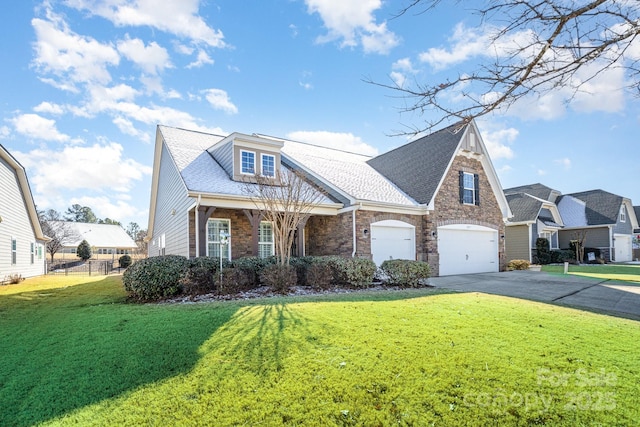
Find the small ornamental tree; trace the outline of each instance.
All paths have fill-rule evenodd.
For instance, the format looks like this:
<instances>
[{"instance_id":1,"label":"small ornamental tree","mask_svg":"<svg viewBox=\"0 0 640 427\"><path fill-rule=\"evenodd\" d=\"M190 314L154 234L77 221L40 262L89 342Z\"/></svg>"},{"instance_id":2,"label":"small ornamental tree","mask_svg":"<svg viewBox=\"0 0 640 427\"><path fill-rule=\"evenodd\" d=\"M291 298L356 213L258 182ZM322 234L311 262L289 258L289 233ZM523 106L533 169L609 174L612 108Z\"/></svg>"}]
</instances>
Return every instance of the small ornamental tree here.
<instances>
[{"instance_id":1,"label":"small ornamental tree","mask_svg":"<svg viewBox=\"0 0 640 427\"><path fill-rule=\"evenodd\" d=\"M84 261L90 259L92 255L91 248L89 244L86 240L84 240L78 245L77 250L77 256L83 260Z\"/></svg>"}]
</instances>

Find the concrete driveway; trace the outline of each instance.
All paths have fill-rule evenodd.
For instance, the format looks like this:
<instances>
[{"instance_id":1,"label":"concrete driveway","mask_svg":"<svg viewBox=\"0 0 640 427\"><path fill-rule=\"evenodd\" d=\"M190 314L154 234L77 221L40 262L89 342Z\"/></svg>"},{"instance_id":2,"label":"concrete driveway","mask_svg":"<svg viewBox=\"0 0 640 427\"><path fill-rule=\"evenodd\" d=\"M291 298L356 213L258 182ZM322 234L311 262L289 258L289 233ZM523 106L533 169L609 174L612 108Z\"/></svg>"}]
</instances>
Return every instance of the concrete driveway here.
<instances>
[{"instance_id":1,"label":"concrete driveway","mask_svg":"<svg viewBox=\"0 0 640 427\"><path fill-rule=\"evenodd\" d=\"M488 273L429 278L429 285L464 292L479 292L559 304L633 319L640 320L640 285L633 285L623 282L597 279L578 276L551 274L542 272L520 271Z\"/></svg>"}]
</instances>

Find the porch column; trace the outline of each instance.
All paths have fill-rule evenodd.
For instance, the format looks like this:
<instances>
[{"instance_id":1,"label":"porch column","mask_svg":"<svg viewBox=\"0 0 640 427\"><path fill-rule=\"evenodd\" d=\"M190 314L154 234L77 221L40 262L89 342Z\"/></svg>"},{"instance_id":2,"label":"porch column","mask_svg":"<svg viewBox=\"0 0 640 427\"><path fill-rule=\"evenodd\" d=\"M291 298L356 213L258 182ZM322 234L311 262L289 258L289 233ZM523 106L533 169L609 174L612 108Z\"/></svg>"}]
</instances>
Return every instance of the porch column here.
<instances>
[{"instance_id":1,"label":"porch column","mask_svg":"<svg viewBox=\"0 0 640 427\"><path fill-rule=\"evenodd\" d=\"M310 215L306 215L302 220L299 225L297 229L297 239L296 244L297 254L291 254L299 257L305 256L304 237L304 229L308 220L310 217Z\"/></svg>"},{"instance_id":2,"label":"porch column","mask_svg":"<svg viewBox=\"0 0 640 427\"><path fill-rule=\"evenodd\" d=\"M257 257L259 253L259 225L261 220L263 216L259 210L255 209L249 210L244 208L243 212L247 217L252 227L252 254Z\"/></svg>"},{"instance_id":3,"label":"porch column","mask_svg":"<svg viewBox=\"0 0 640 427\"><path fill-rule=\"evenodd\" d=\"M216 209L216 207L201 207L199 211L203 212L198 215L198 221L196 233L198 233L199 239L199 249L197 252L201 256L206 256L207 232L206 228L208 219L211 217Z\"/></svg>"}]
</instances>

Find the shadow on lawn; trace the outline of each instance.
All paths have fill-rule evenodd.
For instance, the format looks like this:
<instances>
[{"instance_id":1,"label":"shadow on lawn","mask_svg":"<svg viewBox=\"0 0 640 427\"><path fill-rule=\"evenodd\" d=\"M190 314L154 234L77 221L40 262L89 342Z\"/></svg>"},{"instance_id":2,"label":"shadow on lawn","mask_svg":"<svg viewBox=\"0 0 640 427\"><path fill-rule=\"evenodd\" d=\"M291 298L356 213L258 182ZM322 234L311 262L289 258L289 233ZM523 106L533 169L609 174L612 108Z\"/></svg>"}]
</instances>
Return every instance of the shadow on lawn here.
<instances>
[{"instance_id":1,"label":"shadow on lawn","mask_svg":"<svg viewBox=\"0 0 640 427\"><path fill-rule=\"evenodd\" d=\"M96 282L77 287L25 294L18 298L0 297L0 330L4 331L0 339L0 409L0 425L30 426L46 421L99 401L122 395L139 387L191 370L201 356L198 349L219 328L232 318L239 307L235 304L222 304L216 307L204 305L145 305L123 304L122 295L105 297L98 294L106 288L103 282Z\"/></svg>"}]
</instances>

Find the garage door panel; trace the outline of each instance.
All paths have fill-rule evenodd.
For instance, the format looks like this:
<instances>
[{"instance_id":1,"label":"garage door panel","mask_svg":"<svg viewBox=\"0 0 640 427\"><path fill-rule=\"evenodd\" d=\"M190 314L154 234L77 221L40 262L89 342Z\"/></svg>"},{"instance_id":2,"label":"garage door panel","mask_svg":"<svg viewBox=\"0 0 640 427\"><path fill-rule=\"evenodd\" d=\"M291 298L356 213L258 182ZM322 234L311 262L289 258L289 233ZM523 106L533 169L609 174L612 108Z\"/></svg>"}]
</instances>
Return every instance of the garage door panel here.
<instances>
[{"instance_id":1,"label":"garage door panel","mask_svg":"<svg viewBox=\"0 0 640 427\"><path fill-rule=\"evenodd\" d=\"M615 235L615 262L625 262L632 261L633 256L632 253L632 237L627 235Z\"/></svg>"},{"instance_id":2,"label":"garage door panel","mask_svg":"<svg viewBox=\"0 0 640 427\"><path fill-rule=\"evenodd\" d=\"M498 240L497 231L484 227L468 225L466 229L461 225L456 228L439 227L438 232L438 244L440 275L467 274L485 272L499 272L498 253Z\"/></svg>"},{"instance_id":3,"label":"garage door panel","mask_svg":"<svg viewBox=\"0 0 640 427\"><path fill-rule=\"evenodd\" d=\"M384 260L393 259L415 259L415 229L411 226L402 227L397 225L393 226L377 225L371 224L371 248L373 260L379 266Z\"/></svg>"}]
</instances>

